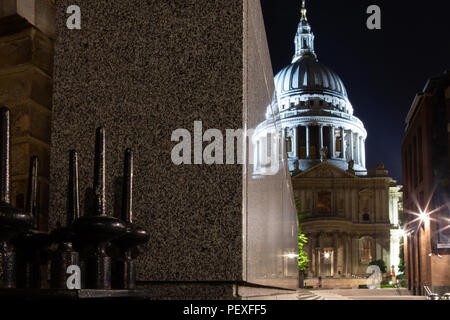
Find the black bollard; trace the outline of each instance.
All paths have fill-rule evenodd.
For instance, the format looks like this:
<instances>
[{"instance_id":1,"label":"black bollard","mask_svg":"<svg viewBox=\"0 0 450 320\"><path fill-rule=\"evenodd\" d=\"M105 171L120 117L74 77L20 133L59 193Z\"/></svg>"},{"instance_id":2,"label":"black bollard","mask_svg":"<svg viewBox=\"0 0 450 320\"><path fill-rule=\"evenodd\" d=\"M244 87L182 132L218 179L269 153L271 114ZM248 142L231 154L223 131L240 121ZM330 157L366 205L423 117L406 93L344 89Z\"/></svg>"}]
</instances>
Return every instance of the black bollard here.
<instances>
[{"instance_id":1,"label":"black bollard","mask_svg":"<svg viewBox=\"0 0 450 320\"><path fill-rule=\"evenodd\" d=\"M31 157L28 186L26 210L33 220L33 224L32 229L21 235L13 242L16 248L17 282L17 288L39 288L41 279L40 272L40 261L38 251L39 249L34 241L32 231L38 229L38 218L39 220L37 204L37 179L38 161L37 157Z\"/></svg>"},{"instance_id":2,"label":"black bollard","mask_svg":"<svg viewBox=\"0 0 450 320\"><path fill-rule=\"evenodd\" d=\"M0 201L0 288L16 288L16 256L12 242L22 233L32 226L33 220L31 216L26 212L12 207L10 199L10 110L4 106L0 110Z\"/></svg>"},{"instance_id":3,"label":"black bollard","mask_svg":"<svg viewBox=\"0 0 450 320\"><path fill-rule=\"evenodd\" d=\"M76 150L70 151L69 164L68 202L67 211L66 227L56 229L53 233L54 240L57 244L57 249L53 255L51 265L51 287L58 289L67 289L67 269L71 266L79 266L82 272L80 277L82 277L81 286L83 289L84 285L83 277L84 273L83 266L80 261L80 255L76 247L81 247L81 245L77 243L76 235L72 230L72 225L74 221L80 218L79 199L79 186L78 163L78 154Z\"/></svg>"},{"instance_id":4,"label":"black bollard","mask_svg":"<svg viewBox=\"0 0 450 320\"><path fill-rule=\"evenodd\" d=\"M83 244L83 250L85 253L83 258L86 262L86 287L90 289L111 289L111 279L112 259L107 255L106 250L111 241L123 235L126 231L126 225L120 220L116 218L108 216L106 212L105 181L105 131L102 127L97 129L96 134L94 177L94 212L78 219L74 223L74 230Z\"/></svg>"},{"instance_id":5,"label":"black bollard","mask_svg":"<svg viewBox=\"0 0 450 320\"><path fill-rule=\"evenodd\" d=\"M32 216L34 221L33 226L34 229L39 229L40 221L39 222L40 216L39 218L38 203L38 168L39 162L38 157L34 156L31 158L30 165L29 180L27 198L27 204L26 209L28 213Z\"/></svg>"},{"instance_id":6,"label":"black bollard","mask_svg":"<svg viewBox=\"0 0 450 320\"><path fill-rule=\"evenodd\" d=\"M48 257L48 249L52 241L50 235L46 232L40 231L40 217L38 195L38 158L34 156L30 162L30 168L26 210L33 220L33 227L26 232L20 235L14 242L17 248L17 288L41 288L42 284L42 274L47 265Z\"/></svg>"},{"instance_id":7,"label":"black bollard","mask_svg":"<svg viewBox=\"0 0 450 320\"><path fill-rule=\"evenodd\" d=\"M125 153L124 168L124 179L122 197L122 218L125 222L127 226L127 232L113 243L121 250L121 259L116 262L117 267L116 286L121 289L136 289L136 266L133 254L133 251L138 251L136 247L141 244L146 243L149 239L149 234L143 229L133 224L132 201L133 179L133 152L128 148Z\"/></svg>"}]
</instances>

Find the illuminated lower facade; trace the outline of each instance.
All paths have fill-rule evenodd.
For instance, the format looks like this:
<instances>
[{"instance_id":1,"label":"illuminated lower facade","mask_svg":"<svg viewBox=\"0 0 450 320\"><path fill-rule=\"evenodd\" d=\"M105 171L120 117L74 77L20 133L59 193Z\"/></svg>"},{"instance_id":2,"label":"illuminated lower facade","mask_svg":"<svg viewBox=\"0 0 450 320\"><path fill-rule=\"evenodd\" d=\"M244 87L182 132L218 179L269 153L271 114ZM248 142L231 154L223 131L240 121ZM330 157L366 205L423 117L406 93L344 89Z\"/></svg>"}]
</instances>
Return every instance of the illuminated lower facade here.
<instances>
[{"instance_id":1,"label":"illuminated lower facade","mask_svg":"<svg viewBox=\"0 0 450 320\"><path fill-rule=\"evenodd\" d=\"M307 237L306 251L310 261L307 272L308 278L328 277L341 279L356 277L367 277L367 269L371 262L378 260L384 260L387 268L386 273L392 272L398 275L400 241L402 234L399 223L399 214L401 214L401 201L402 193L384 169L380 168L363 176L357 176L352 172L343 170L331 164L325 162L292 176L294 192L299 204L299 211L308 215L301 222L303 231Z\"/></svg>"}]
</instances>

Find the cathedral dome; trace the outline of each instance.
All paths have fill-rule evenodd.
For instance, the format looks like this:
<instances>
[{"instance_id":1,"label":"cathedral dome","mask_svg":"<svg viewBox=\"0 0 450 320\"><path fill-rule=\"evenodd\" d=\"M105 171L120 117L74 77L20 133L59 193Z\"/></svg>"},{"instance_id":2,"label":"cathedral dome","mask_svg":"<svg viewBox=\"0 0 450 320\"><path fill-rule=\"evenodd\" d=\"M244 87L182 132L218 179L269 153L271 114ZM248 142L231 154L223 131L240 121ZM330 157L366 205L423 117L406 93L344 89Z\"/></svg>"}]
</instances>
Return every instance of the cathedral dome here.
<instances>
[{"instance_id":1,"label":"cathedral dome","mask_svg":"<svg viewBox=\"0 0 450 320\"><path fill-rule=\"evenodd\" d=\"M318 61L313 56L308 56L298 60L281 70L275 77L275 86L278 98L282 98L287 95L308 94L326 94L338 98L348 100L347 92L341 78L332 70Z\"/></svg>"},{"instance_id":2,"label":"cathedral dome","mask_svg":"<svg viewBox=\"0 0 450 320\"><path fill-rule=\"evenodd\" d=\"M283 132L290 171L305 171L323 161L327 161L331 164L344 170L348 169L363 175L366 170L365 145L367 133L361 120L353 115L353 106L349 100L346 88L338 74L320 62L314 49L314 35L306 15L307 11L303 0L301 12L301 19L294 39L295 50L291 64L280 71L274 78L274 97L275 105L270 104L266 110L266 121L257 126L254 144L266 134L267 128L279 119ZM260 153L264 154L265 150L257 147ZM265 143L260 141L260 146Z\"/></svg>"}]
</instances>

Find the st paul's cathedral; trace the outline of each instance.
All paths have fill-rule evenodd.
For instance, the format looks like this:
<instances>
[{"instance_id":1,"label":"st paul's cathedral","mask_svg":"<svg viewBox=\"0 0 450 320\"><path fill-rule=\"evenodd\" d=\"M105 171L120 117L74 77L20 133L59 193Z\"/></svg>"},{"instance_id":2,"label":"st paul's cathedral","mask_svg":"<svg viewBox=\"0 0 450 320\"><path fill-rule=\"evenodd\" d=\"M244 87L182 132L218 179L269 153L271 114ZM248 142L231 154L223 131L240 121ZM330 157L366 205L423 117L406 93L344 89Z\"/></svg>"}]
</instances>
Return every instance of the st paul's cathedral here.
<instances>
[{"instance_id":1,"label":"st paul's cathedral","mask_svg":"<svg viewBox=\"0 0 450 320\"><path fill-rule=\"evenodd\" d=\"M292 183L299 211L308 215L301 221L302 229L308 239L306 251L310 261L307 276L312 282L319 277L333 279L337 286L346 279L368 277L367 270L370 263L376 260L384 260L388 272L398 273L400 242L402 235L400 216L402 209L402 189L389 175L381 162L374 171L366 169L365 145L368 134L361 120L354 116L354 110L343 82L338 74L320 62L314 48L314 36L307 18L307 12L303 1L301 18L295 38L295 53L291 64L280 71L275 77L275 94L274 103L268 107L266 121L259 125L255 134L257 138L268 127L273 126L273 114L281 126L292 179Z\"/></svg>"}]
</instances>

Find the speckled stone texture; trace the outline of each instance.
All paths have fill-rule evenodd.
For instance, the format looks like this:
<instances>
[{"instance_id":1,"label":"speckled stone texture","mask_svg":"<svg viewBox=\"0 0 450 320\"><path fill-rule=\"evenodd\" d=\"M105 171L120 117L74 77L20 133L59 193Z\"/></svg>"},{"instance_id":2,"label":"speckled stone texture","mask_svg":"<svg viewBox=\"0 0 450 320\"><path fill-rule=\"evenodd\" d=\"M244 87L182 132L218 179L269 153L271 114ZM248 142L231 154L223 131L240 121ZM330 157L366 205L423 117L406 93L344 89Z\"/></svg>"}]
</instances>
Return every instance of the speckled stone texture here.
<instances>
[{"instance_id":1,"label":"speckled stone texture","mask_svg":"<svg viewBox=\"0 0 450 320\"><path fill-rule=\"evenodd\" d=\"M247 96L251 90L262 90L262 95L249 112L257 111L262 120L273 85L268 89L266 81L273 82L267 47L263 53L269 74L258 83L263 85L251 88L245 86L249 74L243 66L260 61L249 61L247 40L249 27L247 17L251 10L260 10L259 1L227 0L129 0L76 1L82 10L82 30L70 30L66 28L66 8L74 1L62 0L57 2L53 114L52 122L50 184L50 223L54 226L59 222L63 223L65 214L69 149L79 150L82 213L89 206L88 195L93 179L94 129L100 125L106 126L107 144L107 210L117 217L121 194L117 186L122 174L124 149L130 146L135 152L134 192L133 203L135 222L149 230L151 237L138 260L138 281L204 281L247 281L249 267L246 252L248 243L253 241L247 231L250 224L247 213L252 210L246 202L246 165L174 165L171 160L171 150L177 144L171 141L172 131L184 127L193 133L194 121L202 120L204 130L214 128L222 130L243 128L247 113ZM278 273L272 263L266 267L265 275ZM281 275L275 283L285 286ZM266 73L262 69L253 77L260 77ZM255 97L259 92L251 92Z\"/></svg>"},{"instance_id":2,"label":"speckled stone texture","mask_svg":"<svg viewBox=\"0 0 450 320\"><path fill-rule=\"evenodd\" d=\"M244 187L244 211L246 219L246 248L245 253L247 282L276 287L296 288L298 284L297 260L291 256L298 253L297 234L297 216L290 177L287 169L286 154L283 149L278 158L278 171L272 175L261 175L252 163L247 163L246 167ZM275 117L273 112L277 104L270 105L274 98L274 89L273 74L264 26L262 12L258 1L249 0L246 7L244 22L244 107L245 122L248 129L254 129L266 119L266 114L273 118L273 130L281 133L281 123L279 117ZM249 148L249 160L254 157L255 148ZM278 141L282 144L283 138Z\"/></svg>"}]
</instances>

